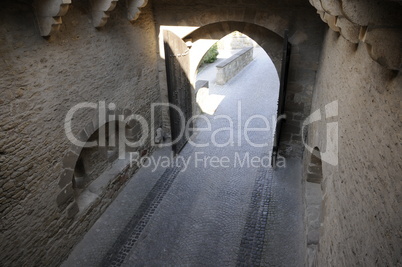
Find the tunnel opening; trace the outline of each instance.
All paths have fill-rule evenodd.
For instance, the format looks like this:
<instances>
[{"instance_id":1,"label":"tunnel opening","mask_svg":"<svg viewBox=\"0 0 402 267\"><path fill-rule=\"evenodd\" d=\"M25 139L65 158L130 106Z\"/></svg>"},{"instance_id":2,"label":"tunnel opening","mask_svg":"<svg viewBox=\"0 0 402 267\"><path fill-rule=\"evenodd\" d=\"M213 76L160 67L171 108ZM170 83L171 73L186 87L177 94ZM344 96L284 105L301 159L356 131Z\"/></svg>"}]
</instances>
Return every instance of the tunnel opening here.
<instances>
[{"instance_id":1,"label":"tunnel opening","mask_svg":"<svg viewBox=\"0 0 402 267\"><path fill-rule=\"evenodd\" d=\"M242 127L257 129L262 132L255 136L243 131L241 135L225 134L223 130L214 137L221 136L223 143L215 143L219 146L224 144L241 145L243 141L258 147L266 146L268 154L272 152L272 141L276 125L276 115L278 107L279 81L275 67L270 57L258 43L248 36L238 31L233 31L209 46L209 50L203 54L199 62L195 62L197 69L195 70L196 78L195 96L199 114L205 115L202 120L219 118L220 122L215 123L228 130L235 125L235 132L241 131L235 123L240 118L244 120ZM218 51L215 62L210 63L211 49ZM265 140L264 134L270 137ZM214 130L214 122L212 124Z\"/></svg>"},{"instance_id":2,"label":"tunnel opening","mask_svg":"<svg viewBox=\"0 0 402 267\"><path fill-rule=\"evenodd\" d=\"M248 127L262 127L273 133L275 132L277 118L279 114L278 105L279 78L284 38L268 29L249 23L229 21L209 24L196 29L191 29L183 34L183 29L172 27L161 28L161 33L164 32L164 41L167 88L170 103L184 109L185 122L179 126L175 116L178 110L170 108L170 125L173 141L177 136L176 132L187 132L187 129L181 131L180 127L185 128L188 123L194 123L195 128L202 126L206 118L202 116L201 120L192 118L195 115L212 115L220 102L224 101L225 96L211 93L211 86L214 81L205 82L205 79L200 79L199 73L202 69L202 59L211 47L218 44L218 41L226 36L226 40L220 42L220 46L228 45L232 48L238 48L239 44L251 47L258 52L258 58L265 57L269 66L265 73L258 77L254 75L239 80L250 81L248 94L257 94L256 88L273 85L275 89L271 95L254 96L259 100L266 99L272 99L275 107L270 111L263 114L249 114L245 121ZM271 146L268 153L272 153L272 144L275 140L273 136L269 136L274 139L264 143L265 146ZM241 109L241 97L236 102L230 105ZM170 32L170 40L166 40L166 32ZM185 92L187 86L191 87L191 93ZM242 106L253 106L257 103L250 103ZM171 61L176 61L176 65L169 65ZM268 103L261 103L260 106L265 107ZM224 49L220 49L221 55L219 59L223 59L221 54ZM234 143L230 141L226 143L233 145ZM245 136L236 135L241 139ZM179 102L188 102L185 105ZM250 56L252 60L257 57ZM228 122L230 128L232 123ZM248 44L244 44L245 40Z\"/></svg>"}]
</instances>

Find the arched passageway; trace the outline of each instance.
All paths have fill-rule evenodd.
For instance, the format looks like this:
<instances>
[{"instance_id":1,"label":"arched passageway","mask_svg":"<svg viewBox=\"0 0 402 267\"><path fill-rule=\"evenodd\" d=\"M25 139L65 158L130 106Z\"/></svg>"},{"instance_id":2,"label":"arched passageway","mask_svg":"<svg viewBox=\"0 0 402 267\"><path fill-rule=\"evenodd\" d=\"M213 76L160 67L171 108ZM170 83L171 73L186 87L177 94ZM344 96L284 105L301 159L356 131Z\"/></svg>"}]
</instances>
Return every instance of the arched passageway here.
<instances>
[{"instance_id":1,"label":"arched passageway","mask_svg":"<svg viewBox=\"0 0 402 267\"><path fill-rule=\"evenodd\" d=\"M277 71L276 77L284 70L279 71L282 66L283 48L284 38L270 30L261 26L252 23L229 21L222 22L205 25L188 33L183 35L181 27L168 27L162 30L164 33L160 35L160 39L163 36L167 84L166 89L168 97L167 102L176 106L182 110L185 123L180 125L176 122L181 119L177 114L176 108L170 108L170 123L173 140L179 140L179 143L183 143L177 133L183 133L182 129L189 120L191 116L196 114L197 107L195 101L195 91L196 71L200 61L211 45L228 34L234 31L238 31L242 32L254 40L268 55L271 59ZM189 104L190 98L189 93L183 89L188 87L190 82L193 88L191 96L192 104ZM181 42L179 36L183 38ZM282 83L286 83L285 79ZM161 82L163 84L164 78Z\"/></svg>"},{"instance_id":2,"label":"arched passageway","mask_svg":"<svg viewBox=\"0 0 402 267\"><path fill-rule=\"evenodd\" d=\"M227 35L235 31L239 31L248 36L261 46L273 62L278 74L280 73L283 41L283 37L272 31L264 27L251 23L231 21L224 21L220 22L208 24L199 28L185 36L183 39L192 41L191 56L193 63L191 67L192 76L197 67L196 63L200 61L202 57L209 48L211 44L221 39Z\"/></svg>"},{"instance_id":3,"label":"arched passageway","mask_svg":"<svg viewBox=\"0 0 402 267\"><path fill-rule=\"evenodd\" d=\"M279 79L274 65L270 57L266 54L265 50L254 41L250 46L256 45L251 48L252 61L243 68L241 62L248 60L246 55L237 57L239 51L244 51L241 49L234 49L228 48L220 50L220 55L214 63L208 64L201 69L197 69L197 82L207 82L206 87L195 88L196 103L202 114L200 121L201 126L196 126L202 128L204 118L208 118L212 127L216 129L222 128L220 135L226 130L227 143L231 146L243 146L242 140L251 141L247 143L252 146L267 148L265 153L270 153L272 148L272 135L275 131L277 110L278 106L279 84ZM238 74L223 84L218 82L218 66L229 60L238 61L233 64L242 67L237 67ZM258 128L259 134L253 136L254 140L247 139L253 135L243 131L243 127L250 128ZM215 144L226 149L230 150L228 147L217 143ZM213 118L219 118L221 122L215 122ZM195 61L193 65L200 65L200 62ZM254 40L246 36L251 42ZM206 51L210 48L206 46Z\"/></svg>"},{"instance_id":4,"label":"arched passageway","mask_svg":"<svg viewBox=\"0 0 402 267\"><path fill-rule=\"evenodd\" d=\"M300 126L310 110L310 104L304 100L311 97L318 57L317 42L321 42L308 32L312 30L320 32L322 30L311 26L312 21L302 19L303 16L295 16L289 13L289 9L284 10L278 9L269 9L270 18L264 16L250 17L234 11L230 7L220 16L215 16L216 11L210 10L211 16L209 20L202 19L204 15L192 9L190 13L183 14L183 18L180 23L162 13L158 14L159 37L166 29L178 35L190 48L189 53L191 58L194 59L189 67L189 80L195 87L195 76L197 65L202 56L213 43L233 31L237 30L247 35L261 45L272 60L279 74L281 73L281 65L285 32L288 28L289 43L294 47L290 59L287 92L283 111L286 116L286 123L281 127L280 144L277 148L279 154L292 157L301 155L302 145L300 134ZM167 92L164 62L164 52L160 51L161 59L159 66L161 91ZM297 13L303 13L310 12L299 6ZM165 116L164 127L169 128L169 120ZM162 100L168 102L167 98L162 93ZM160 37L160 47L163 46Z\"/></svg>"},{"instance_id":5,"label":"arched passageway","mask_svg":"<svg viewBox=\"0 0 402 267\"><path fill-rule=\"evenodd\" d=\"M269 151L272 146L272 135L276 117L279 82L276 68L263 49L257 47L254 60L224 85L215 86L214 78L207 75L199 78L208 78L211 86L209 94L222 97L220 102L212 114L201 114L196 120L195 133L176 157L178 160L167 174L168 183L164 189L168 192L156 206L158 214L146 213L144 217L153 216L149 222L144 219L128 231L128 239L114 248L103 263L114 264L123 258L123 266L150 264L155 265L161 264L178 265L232 266L243 263L249 266L256 266L267 260L263 255L269 255L264 246L274 233L267 231L268 211L271 207L271 200L273 174L270 165ZM185 66L186 62L181 60L185 53L178 53L169 48L169 53L165 54L171 60L173 54L178 57L175 68ZM140 231L147 234L143 239L135 239L140 223L147 223L147 227ZM174 79L178 84L183 78L184 71Z\"/></svg>"},{"instance_id":6,"label":"arched passageway","mask_svg":"<svg viewBox=\"0 0 402 267\"><path fill-rule=\"evenodd\" d=\"M147 177L152 177L162 169L161 177L142 203L118 238L109 244L108 252L102 255L102 259L90 259L95 263L102 261L103 265L127 266L138 265L157 265L166 264L179 266L186 265L229 266L239 265L254 266L274 264L290 266L303 260L302 246L301 215L299 208L300 201L298 188L291 185L286 190L293 190L291 196L283 190L284 184L274 182L273 170L270 165L270 152L277 108L279 81L275 66L263 49L255 48L254 60L224 85L215 85L214 78L204 72L199 73L199 79L209 79L211 85L208 95L221 97L220 102L210 114L201 114L197 119L195 133L166 170L159 166L158 158L150 158L148 167L141 169ZM282 232L281 237L285 236L287 242L282 242L277 238L277 232ZM111 207L106 216L111 217L118 212ZM287 183L300 184L291 179L281 179ZM186 63L179 60L177 66L182 66ZM287 212L283 212L282 204L287 206ZM66 265L74 261L72 255ZM282 167L286 167L286 162L282 162ZM77 248L75 253L83 253ZM133 186L132 192L137 192ZM135 186L142 188L141 184Z\"/></svg>"},{"instance_id":7,"label":"arched passageway","mask_svg":"<svg viewBox=\"0 0 402 267\"><path fill-rule=\"evenodd\" d=\"M71 133L85 142L97 128L97 109L83 110L77 113L70 132L63 127L63 118L80 102L116 104L116 108L127 109L144 117L151 129L161 133L161 118L169 114L156 109L155 122L148 107L163 100L167 91L162 81L166 80L163 54L158 53L157 34L162 26L192 27L179 39L187 37L186 43L197 43L196 37L190 35L195 29L217 23L220 27L207 33L226 31L236 22L261 26L281 36L287 28L292 46L288 93L285 110L287 119L283 133L283 156L301 159L304 149L303 163L309 162L311 149L316 146L320 148L323 163L324 225L319 243L318 266L397 266L401 261L400 225L402 214L398 208L401 202L400 173L400 98L402 46L401 29L402 21L400 1L304 0L265 1L167 0L95 0L91 1L29 0L3 0L1 4L0 80L1 138L0 144L1 212L0 231L3 237L0 247L2 254L0 265L58 266L123 188L137 167L124 165L118 172L110 175L110 182L94 204L81 209L74 196L74 188L86 190L101 178L95 173L103 168L107 157L94 157L95 151L85 150L71 144L67 137ZM105 217L91 229L99 234L78 250L84 261L69 266L87 265L90 259L101 259L115 240L126 225L138 225L132 241L142 240L152 235L154 241L163 234L148 231L167 206L187 200L179 194L186 191L187 186L176 187L183 179L172 179L181 169L166 166L160 177L151 172L131 178L136 189L120 197L117 205L112 205L109 218L116 218L102 227ZM275 188L271 191L271 204L276 203L268 212L277 217L303 201L288 202L298 192L290 189L303 181L300 171L273 180ZM223 221L199 224L192 218L217 206L206 205L192 213L189 206L170 213L174 217L184 216L185 220L168 225L162 220L163 230L172 230L176 239L187 235L189 229L203 237L202 226L209 225L215 229L230 223ZM136 153L144 164L154 150L152 135ZM271 244L295 244L284 238L290 231L277 231ZM162 256L173 250L183 266L187 262L174 245L158 250ZM307 135L301 129L312 112L321 116L321 123L309 123ZM189 188L189 194L198 200L189 204L196 207L202 200L202 191ZM209 187L220 195L244 197L225 189L219 190L214 185ZM295 266L301 262L279 262L270 261L268 265ZM338 112L327 115L329 103L336 103ZM209 242L203 242L200 251L210 252ZM79 181L73 178L74 173L88 182L81 187ZM175 231L179 222L189 226L183 231ZM153 249L155 243L150 242L145 254ZM201 256L193 259L199 265L203 264ZM329 155L336 151L336 157L328 161ZM276 231L281 224L269 224ZM231 234L224 231L219 235L224 238ZM294 256L294 250L288 249L286 254ZM190 247L193 238L182 247ZM238 207L237 198L230 206ZM150 203L148 196L156 196ZM251 197L258 200L260 193ZM216 217L225 217L216 211ZM211 194L208 199L218 200ZM135 126L129 131L138 132ZM266 254L273 259L276 254ZM305 164L303 173L309 170ZM50 38L39 37L51 34Z\"/></svg>"}]
</instances>

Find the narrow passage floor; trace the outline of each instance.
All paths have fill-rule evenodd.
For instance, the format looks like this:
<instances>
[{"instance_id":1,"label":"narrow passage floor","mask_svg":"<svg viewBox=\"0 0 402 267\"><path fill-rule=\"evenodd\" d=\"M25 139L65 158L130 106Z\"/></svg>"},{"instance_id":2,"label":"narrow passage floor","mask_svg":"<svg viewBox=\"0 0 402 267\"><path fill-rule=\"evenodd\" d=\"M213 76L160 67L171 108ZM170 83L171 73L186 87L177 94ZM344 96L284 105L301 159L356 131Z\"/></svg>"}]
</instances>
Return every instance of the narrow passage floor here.
<instances>
[{"instance_id":1,"label":"narrow passage floor","mask_svg":"<svg viewBox=\"0 0 402 267\"><path fill-rule=\"evenodd\" d=\"M219 86L214 83L213 73L215 64L201 72L198 78L210 80L209 94L218 104L214 114L205 114L205 118L198 120L197 127L206 129L211 122L211 131L199 131L191 141L199 146L190 143L185 146L172 167L152 166L138 170L120 194L74 249L62 266L263 266L303 266L304 252L300 165L297 159L286 159L286 168L274 170L269 167L270 153L279 86L276 71L262 49L256 48L255 60L224 86ZM156 161L170 156L170 151L165 148L155 152L153 157ZM263 128L269 126L271 131L250 131L245 134L245 128Z\"/></svg>"}]
</instances>

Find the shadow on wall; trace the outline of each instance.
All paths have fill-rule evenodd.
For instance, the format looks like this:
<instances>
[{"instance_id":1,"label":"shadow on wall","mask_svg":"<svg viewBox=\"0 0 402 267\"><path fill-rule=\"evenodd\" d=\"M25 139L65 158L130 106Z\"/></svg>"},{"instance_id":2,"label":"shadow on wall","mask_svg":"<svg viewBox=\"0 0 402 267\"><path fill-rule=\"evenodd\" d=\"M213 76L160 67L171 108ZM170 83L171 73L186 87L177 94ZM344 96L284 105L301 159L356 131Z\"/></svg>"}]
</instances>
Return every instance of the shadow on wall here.
<instances>
[{"instance_id":1,"label":"shadow on wall","mask_svg":"<svg viewBox=\"0 0 402 267\"><path fill-rule=\"evenodd\" d=\"M117 159L118 155L116 146L110 144L118 144L118 125L114 125L115 126L115 131L110 131L109 127L114 124L107 123L90 136L87 142L98 141L99 139L99 132L102 131L106 133L105 137L107 146L103 147L95 146L97 147L91 147L83 148L80 154L75 167L74 172L73 183L73 187L77 193L78 193L101 174L106 168L110 167L108 163L110 163ZM112 132L112 136L109 134Z\"/></svg>"},{"instance_id":2,"label":"shadow on wall","mask_svg":"<svg viewBox=\"0 0 402 267\"><path fill-rule=\"evenodd\" d=\"M141 155L145 150L140 147L130 147L124 142L127 140L132 143L139 141L142 135L140 124L133 119L128 121L117 120L117 118L123 114L128 116L131 114L129 110L124 110L112 115L106 116L108 121L97 127L99 123L97 119L91 122L81 131L80 138L85 144L81 146L72 145L69 151L63 160L63 172L60 177L59 184L61 190L56 200L59 209L66 212L69 218L75 217L76 215L81 216L93 209L100 209L105 208L98 205L102 202L104 204L106 199L112 199L118 192L121 187L137 169L136 165L130 167L130 158L128 153L141 151ZM124 159L119 159L119 149L121 149L121 144L124 144ZM124 129L124 134L118 134ZM126 139L119 140L119 137Z\"/></svg>"}]
</instances>

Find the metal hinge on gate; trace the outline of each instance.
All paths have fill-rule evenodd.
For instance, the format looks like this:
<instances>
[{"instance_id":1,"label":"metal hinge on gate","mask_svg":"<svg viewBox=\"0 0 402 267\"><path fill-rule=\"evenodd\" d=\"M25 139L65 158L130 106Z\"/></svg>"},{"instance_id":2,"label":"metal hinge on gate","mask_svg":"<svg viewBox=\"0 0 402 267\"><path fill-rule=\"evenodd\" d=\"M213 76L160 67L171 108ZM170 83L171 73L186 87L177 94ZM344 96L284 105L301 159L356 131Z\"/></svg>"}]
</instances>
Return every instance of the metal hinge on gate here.
<instances>
[{"instance_id":1,"label":"metal hinge on gate","mask_svg":"<svg viewBox=\"0 0 402 267\"><path fill-rule=\"evenodd\" d=\"M190 49L187 49L184 53L180 54L172 55L169 56L173 57L181 57L185 56L189 54Z\"/></svg>"}]
</instances>

